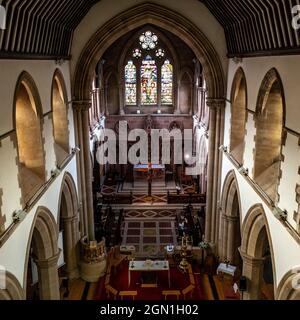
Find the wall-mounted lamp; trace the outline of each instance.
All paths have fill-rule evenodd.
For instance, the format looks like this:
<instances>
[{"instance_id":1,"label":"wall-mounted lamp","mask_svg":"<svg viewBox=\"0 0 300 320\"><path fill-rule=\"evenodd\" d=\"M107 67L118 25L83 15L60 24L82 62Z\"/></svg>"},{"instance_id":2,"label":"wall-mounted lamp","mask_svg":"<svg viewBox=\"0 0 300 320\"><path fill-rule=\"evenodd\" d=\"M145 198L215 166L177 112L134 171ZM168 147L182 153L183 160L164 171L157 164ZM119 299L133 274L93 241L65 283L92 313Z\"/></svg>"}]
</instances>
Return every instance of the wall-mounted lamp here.
<instances>
[{"instance_id":1,"label":"wall-mounted lamp","mask_svg":"<svg viewBox=\"0 0 300 320\"><path fill-rule=\"evenodd\" d=\"M223 145L219 147L219 150L225 153L229 152L228 151L228 148L225 146Z\"/></svg>"},{"instance_id":2,"label":"wall-mounted lamp","mask_svg":"<svg viewBox=\"0 0 300 320\"><path fill-rule=\"evenodd\" d=\"M26 212L22 210L17 210L19 211L15 211L13 214L13 218L12 216L14 222L20 222L24 220L27 214Z\"/></svg>"},{"instance_id":3,"label":"wall-mounted lamp","mask_svg":"<svg viewBox=\"0 0 300 320\"><path fill-rule=\"evenodd\" d=\"M274 207L272 210L272 211L274 215L277 219L286 221L287 219L288 214L287 210L283 210L277 207Z\"/></svg>"},{"instance_id":4,"label":"wall-mounted lamp","mask_svg":"<svg viewBox=\"0 0 300 320\"><path fill-rule=\"evenodd\" d=\"M57 177L60 173L61 172L60 169L56 168L57 169L51 170L51 176L53 177Z\"/></svg>"},{"instance_id":5,"label":"wall-mounted lamp","mask_svg":"<svg viewBox=\"0 0 300 320\"><path fill-rule=\"evenodd\" d=\"M57 58L55 61L56 65L59 65L60 66L64 64L65 60L62 58Z\"/></svg>"},{"instance_id":6,"label":"wall-mounted lamp","mask_svg":"<svg viewBox=\"0 0 300 320\"><path fill-rule=\"evenodd\" d=\"M81 151L79 147L74 147L76 148L72 148L72 153L75 154L80 152Z\"/></svg>"},{"instance_id":7,"label":"wall-mounted lamp","mask_svg":"<svg viewBox=\"0 0 300 320\"><path fill-rule=\"evenodd\" d=\"M242 165L238 170L238 172L242 174L243 175L248 176L249 174L249 169L248 168L244 168Z\"/></svg>"}]
</instances>

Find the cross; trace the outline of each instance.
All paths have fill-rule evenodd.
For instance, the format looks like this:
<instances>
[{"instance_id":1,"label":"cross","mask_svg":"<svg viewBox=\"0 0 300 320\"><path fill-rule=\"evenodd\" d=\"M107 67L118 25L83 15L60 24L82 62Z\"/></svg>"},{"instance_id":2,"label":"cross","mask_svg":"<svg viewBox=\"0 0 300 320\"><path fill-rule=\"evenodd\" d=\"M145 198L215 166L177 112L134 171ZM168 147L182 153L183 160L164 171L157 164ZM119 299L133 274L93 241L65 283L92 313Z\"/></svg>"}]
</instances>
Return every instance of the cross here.
<instances>
[{"instance_id":1,"label":"cross","mask_svg":"<svg viewBox=\"0 0 300 320\"><path fill-rule=\"evenodd\" d=\"M153 178L152 169L152 164L149 163L148 166L148 197L152 197L152 176Z\"/></svg>"}]
</instances>

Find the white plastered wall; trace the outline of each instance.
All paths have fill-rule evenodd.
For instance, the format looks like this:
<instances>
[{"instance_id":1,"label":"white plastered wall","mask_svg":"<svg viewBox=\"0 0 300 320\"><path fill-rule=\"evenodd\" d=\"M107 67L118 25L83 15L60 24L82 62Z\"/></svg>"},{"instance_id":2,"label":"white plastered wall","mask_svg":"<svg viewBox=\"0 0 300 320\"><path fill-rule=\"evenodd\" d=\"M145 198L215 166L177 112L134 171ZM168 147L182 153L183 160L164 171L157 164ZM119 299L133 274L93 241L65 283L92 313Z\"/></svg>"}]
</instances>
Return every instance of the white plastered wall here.
<instances>
[{"instance_id":1,"label":"white plastered wall","mask_svg":"<svg viewBox=\"0 0 300 320\"><path fill-rule=\"evenodd\" d=\"M1 80L0 92L1 100L0 109L1 113L0 122L0 135L2 136L14 130L13 121L14 98L15 88L20 74L24 71L28 72L32 77L37 87L41 101L44 117L43 131L42 135L45 141L44 147L46 164L47 178L48 180L51 174L51 170L56 168L56 160L54 150L53 125L51 117L47 113L51 112L51 97L52 79L56 69L60 70L64 79L68 96L68 101L71 101L70 68L69 61L59 66L53 61L42 61L0 60ZM18 279L23 286L25 260L26 252L33 221L38 207L43 206L49 209L56 221L58 216L59 196L63 177L65 172L70 172L77 186L77 177L76 158L73 159L50 186L46 192L36 204L0 249L0 265L2 265ZM9 136L1 140L0 149L0 188L3 190L1 210L6 219L5 226L7 228L12 224L12 215L15 210L21 209L20 199L21 193L18 182L17 151L16 147ZM75 148L75 142L73 112L70 104L68 109L69 129L69 136L70 148Z\"/></svg>"},{"instance_id":2,"label":"white plastered wall","mask_svg":"<svg viewBox=\"0 0 300 320\"><path fill-rule=\"evenodd\" d=\"M232 84L235 74L239 67L243 68L246 77L248 96L248 109L254 112L256 108L257 99L261 83L269 70L275 67L281 78L283 84L286 106L286 121L285 125L287 128L300 133L300 125L299 121L300 115L300 93L297 82L300 71L300 56L289 56L281 57L274 57L248 58L237 64L230 60L229 65L227 99L230 100ZM230 170L235 170L238 181L241 201L242 216L243 220L251 207L256 204L262 204L265 210L271 235L274 253L276 276L276 284L278 285L283 276L289 271L300 265L300 247L299 245L280 222L276 219L271 211L246 180L234 167L232 163L225 156L223 160L222 181L222 186L227 175ZM283 148L284 161L281 166L282 174L280 181L279 190L280 200L278 206L283 210L288 210L288 222L296 229L296 223L293 218L294 213L298 208L295 191L296 185L300 183L300 176L298 172L300 164L300 153L299 138L288 131L285 145ZM244 159L244 167L249 169L249 174L251 178L254 161L253 151L255 147L255 143L254 139L256 131L253 113L248 113L248 120L246 126L246 143ZM225 138L224 145L229 147L230 141L230 121L231 117L230 104L231 103L227 102L225 114Z\"/></svg>"}]
</instances>

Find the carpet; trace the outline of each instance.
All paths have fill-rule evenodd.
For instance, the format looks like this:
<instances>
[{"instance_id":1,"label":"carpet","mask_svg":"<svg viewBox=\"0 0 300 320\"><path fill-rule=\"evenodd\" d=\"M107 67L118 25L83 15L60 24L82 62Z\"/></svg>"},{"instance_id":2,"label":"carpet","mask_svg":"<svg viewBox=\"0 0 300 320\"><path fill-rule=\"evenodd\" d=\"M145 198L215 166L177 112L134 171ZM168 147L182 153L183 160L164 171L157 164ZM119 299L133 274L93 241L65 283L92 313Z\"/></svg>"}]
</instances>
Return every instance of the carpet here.
<instances>
[{"instance_id":1,"label":"carpet","mask_svg":"<svg viewBox=\"0 0 300 320\"><path fill-rule=\"evenodd\" d=\"M158 301L163 299L162 292L164 290L182 290L190 285L189 276L188 274L184 274L176 268L170 268L171 278L171 287L169 289L167 272L163 271L161 272L157 272L157 288L142 288L141 273L139 272L131 272L131 285L128 289L128 264L124 263L110 278L110 285L119 291L125 290L136 290L138 293L136 300L141 301ZM202 284L199 275L195 275L196 286L194 291L193 300L206 300L204 292L205 292ZM108 300L105 292L104 279L106 277L102 277L99 282L95 293L94 300ZM172 296L167 299L172 301Z\"/></svg>"}]
</instances>

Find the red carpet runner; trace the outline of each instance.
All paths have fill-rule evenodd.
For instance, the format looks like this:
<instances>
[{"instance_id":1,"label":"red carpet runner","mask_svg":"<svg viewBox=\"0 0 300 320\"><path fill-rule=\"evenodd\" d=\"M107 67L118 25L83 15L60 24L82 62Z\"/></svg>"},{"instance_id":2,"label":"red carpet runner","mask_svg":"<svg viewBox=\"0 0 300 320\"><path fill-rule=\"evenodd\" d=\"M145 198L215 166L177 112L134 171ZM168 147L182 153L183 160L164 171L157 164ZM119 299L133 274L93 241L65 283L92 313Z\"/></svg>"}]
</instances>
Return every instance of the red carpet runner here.
<instances>
[{"instance_id":1,"label":"red carpet runner","mask_svg":"<svg viewBox=\"0 0 300 320\"><path fill-rule=\"evenodd\" d=\"M168 283L168 278L166 272L157 272L158 282L158 288L141 288L141 272L131 272L131 285L128 289L128 267L125 263L124 265L119 267L115 274L112 270L110 285L119 291L135 290L139 293L135 300L152 300L157 301L163 299L162 290L182 290L190 285L189 279L189 275L181 273L177 268L171 268L171 288L169 288ZM203 290L199 275L195 273L196 286L193 297L193 300L205 300L204 290ZM99 281L94 300L107 300L104 284L104 277ZM170 297L168 300L176 299L176 297ZM195 269L193 273L197 272ZM182 295L180 299L183 299ZM191 299L190 297L187 299Z\"/></svg>"}]
</instances>

